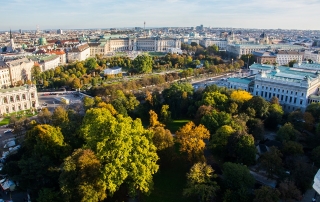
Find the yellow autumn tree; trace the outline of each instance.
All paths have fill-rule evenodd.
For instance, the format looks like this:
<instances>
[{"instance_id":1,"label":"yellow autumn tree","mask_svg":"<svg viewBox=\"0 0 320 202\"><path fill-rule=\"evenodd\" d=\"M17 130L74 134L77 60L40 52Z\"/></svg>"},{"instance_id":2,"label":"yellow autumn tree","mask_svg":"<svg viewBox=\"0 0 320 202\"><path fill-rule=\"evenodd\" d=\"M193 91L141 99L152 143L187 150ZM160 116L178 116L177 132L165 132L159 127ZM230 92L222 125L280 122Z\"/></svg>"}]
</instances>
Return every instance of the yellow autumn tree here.
<instances>
[{"instance_id":1,"label":"yellow autumn tree","mask_svg":"<svg viewBox=\"0 0 320 202\"><path fill-rule=\"evenodd\" d=\"M237 90L232 92L230 98L231 96L231 99L239 103L242 103L251 99L252 97L252 96L249 92L242 90Z\"/></svg>"},{"instance_id":2,"label":"yellow autumn tree","mask_svg":"<svg viewBox=\"0 0 320 202\"><path fill-rule=\"evenodd\" d=\"M164 126L163 124L158 121L158 117L157 113L152 110L150 110L149 113L150 117L149 122L150 120L150 126L149 126L150 128L160 126Z\"/></svg>"},{"instance_id":3,"label":"yellow autumn tree","mask_svg":"<svg viewBox=\"0 0 320 202\"><path fill-rule=\"evenodd\" d=\"M177 142L180 143L180 152L187 153L188 157L190 161L196 160L203 156L203 151L205 147L205 144L204 140L210 138L210 134L208 129L207 129L201 124L197 126L191 121L190 121L176 132L176 134Z\"/></svg>"},{"instance_id":4,"label":"yellow autumn tree","mask_svg":"<svg viewBox=\"0 0 320 202\"><path fill-rule=\"evenodd\" d=\"M116 115L117 113L117 112L114 107L110 104L108 104L104 102L99 102L101 103L98 103L97 107L100 108L104 108L108 109L111 113L112 115Z\"/></svg>"}]
</instances>

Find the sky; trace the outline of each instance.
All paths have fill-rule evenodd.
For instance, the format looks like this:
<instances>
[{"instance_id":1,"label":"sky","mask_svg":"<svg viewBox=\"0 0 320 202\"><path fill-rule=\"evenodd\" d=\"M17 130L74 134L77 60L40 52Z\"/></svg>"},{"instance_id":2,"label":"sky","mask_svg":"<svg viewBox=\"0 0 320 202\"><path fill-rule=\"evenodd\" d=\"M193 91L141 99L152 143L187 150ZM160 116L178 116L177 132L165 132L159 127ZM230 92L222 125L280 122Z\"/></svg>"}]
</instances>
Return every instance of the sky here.
<instances>
[{"instance_id":1,"label":"sky","mask_svg":"<svg viewBox=\"0 0 320 202\"><path fill-rule=\"evenodd\" d=\"M1 20L0 21L0 30L5 31L10 29L15 30L35 30L38 25L40 30L57 29L81 29L104 28L143 27L143 23L146 22L146 27L194 27L203 24L204 27L222 27L245 28L276 29L305 29L320 30L319 16L320 6L320 0L93 0L3 0L0 5Z\"/></svg>"}]
</instances>

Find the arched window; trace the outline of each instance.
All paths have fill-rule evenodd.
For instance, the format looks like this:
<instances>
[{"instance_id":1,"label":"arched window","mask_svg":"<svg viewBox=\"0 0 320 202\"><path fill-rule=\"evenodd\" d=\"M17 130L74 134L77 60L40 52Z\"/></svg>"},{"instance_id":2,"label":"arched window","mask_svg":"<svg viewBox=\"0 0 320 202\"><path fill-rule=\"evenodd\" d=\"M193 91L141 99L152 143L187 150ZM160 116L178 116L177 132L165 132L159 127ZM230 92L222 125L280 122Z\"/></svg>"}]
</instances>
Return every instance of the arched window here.
<instances>
[{"instance_id":1,"label":"arched window","mask_svg":"<svg viewBox=\"0 0 320 202\"><path fill-rule=\"evenodd\" d=\"M27 103L24 104L24 109L27 109Z\"/></svg>"},{"instance_id":2,"label":"arched window","mask_svg":"<svg viewBox=\"0 0 320 202\"><path fill-rule=\"evenodd\" d=\"M14 100L13 96L10 96L10 102L14 102Z\"/></svg>"},{"instance_id":3,"label":"arched window","mask_svg":"<svg viewBox=\"0 0 320 202\"><path fill-rule=\"evenodd\" d=\"M20 101L20 96L18 95L16 95L16 101Z\"/></svg>"},{"instance_id":4,"label":"arched window","mask_svg":"<svg viewBox=\"0 0 320 202\"><path fill-rule=\"evenodd\" d=\"M8 100L7 97L4 97L3 102L6 104L8 104Z\"/></svg>"},{"instance_id":5,"label":"arched window","mask_svg":"<svg viewBox=\"0 0 320 202\"><path fill-rule=\"evenodd\" d=\"M35 101L32 101L32 107L35 107Z\"/></svg>"},{"instance_id":6,"label":"arched window","mask_svg":"<svg viewBox=\"0 0 320 202\"><path fill-rule=\"evenodd\" d=\"M15 111L15 106L13 105L12 107L12 111Z\"/></svg>"},{"instance_id":7,"label":"arched window","mask_svg":"<svg viewBox=\"0 0 320 202\"><path fill-rule=\"evenodd\" d=\"M22 99L25 100L26 100L26 95L24 94L22 94Z\"/></svg>"},{"instance_id":8,"label":"arched window","mask_svg":"<svg viewBox=\"0 0 320 202\"><path fill-rule=\"evenodd\" d=\"M31 93L31 98L34 98L34 93Z\"/></svg>"}]
</instances>

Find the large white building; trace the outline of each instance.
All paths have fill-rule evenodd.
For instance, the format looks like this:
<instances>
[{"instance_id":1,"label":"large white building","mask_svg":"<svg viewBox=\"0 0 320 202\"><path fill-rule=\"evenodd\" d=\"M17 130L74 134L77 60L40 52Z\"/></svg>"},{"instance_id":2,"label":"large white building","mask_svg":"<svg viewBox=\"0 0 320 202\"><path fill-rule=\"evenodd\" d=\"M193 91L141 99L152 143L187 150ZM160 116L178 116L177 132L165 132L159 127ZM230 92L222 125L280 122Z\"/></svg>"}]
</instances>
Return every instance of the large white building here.
<instances>
[{"instance_id":1,"label":"large white building","mask_svg":"<svg viewBox=\"0 0 320 202\"><path fill-rule=\"evenodd\" d=\"M0 115L11 113L38 107L39 103L38 102L37 92L36 87L25 85L27 86L16 87L12 88L0 89Z\"/></svg>"},{"instance_id":2,"label":"large white building","mask_svg":"<svg viewBox=\"0 0 320 202\"><path fill-rule=\"evenodd\" d=\"M75 47L74 47L67 52L67 62L82 61L83 61L90 57L90 48L88 44L86 42L85 44L81 44Z\"/></svg>"},{"instance_id":3,"label":"large white building","mask_svg":"<svg viewBox=\"0 0 320 202\"><path fill-rule=\"evenodd\" d=\"M38 63L40 65L41 69L41 71L44 71L56 68L57 67L61 64L60 60L61 60L59 55L58 55L52 54L54 55L35 55L27 57L29 58L36 63Z\"/></svg>"},{"instance_id":4,"label":"large white building","mask_svg":"<svg viewBox=\"0 0 320 202\"><path fill-rule=\"evenodd\" d=\"M31 70L34 64L34 62L33 61L26 58L23 58L14 60L6 61L0 61L0 88L11 86L9 85L14 86L16 85L18 81L26 82L27 80L31 80Z\"/></svg>"},{"instance_id":5,"label":"large white building","mask_svg":"<svg viewBox=\"0 0 320 202\"><path fill-rule=\"evenodd\" d=\"M304 53L304 59L309 60L309 59L316 63L320 63L320 52L318 51L310 51L306 50Z\"/></svg>"},{"instance_id":6,"label":"large white building","mask_svg":"<svg viewBox=\"0 0 320 202\"><path fill-rule=\"evenodd\" d=\"M229 52L231 56L240 58L242 55L251 54L256 51L268 51L285 50L296 51L300 51L305 49L305 47L297 45L279 44L269 44L271 45L265 44L267 45L259 44L228 44L227 47L227 52Z\"/></svg>"},{"instance_id":7,"label":"large white building","mask_svg":"<svg viewBox=\"0 0 320 202\"><path fill-rule=\"evenodd\" d=\"M312 101L311 97L317 96L319 92L320 79L320 75L318 71L320 70L320 64L313 64L312 66L309 64L304 65L300 64L292 68L280 66L279 67L275 67L271 65L253 64L250 68L251 73L255 75L254 80L254 84L252 87L252 94L256 96L260 96L269 101L272 97L277 97L280 103L285 111L290 111L298 109L305 110L308 104L310 104Z\"/></svg>"},{"instance_id":8,"label":"large white building","mask_svg":"<svg viewBox=\"0 0 320 202\"><path fill-rule=\"evenodd\" d=\"M276 63L279 65L285 65L289 64L290 61L296 61L297 63L301 63L303 59L304 54L303 52L295 51L280 50L275 53L276 55Z\"/></svg>"},{"instance_id":9,"label":"large white building","mask_svg":"<svg viewBox=\"0 0 320 202\"><path fill-rule=\"evenodd\" d=\"M201 45L207 48L208 47L214 45L218 46L220 48L218 49L224 50L228 49L227 48L228 41L225 39L212 39L206 38L202 40L200 40L200 45Z\"/></svg>"}]
</instances>

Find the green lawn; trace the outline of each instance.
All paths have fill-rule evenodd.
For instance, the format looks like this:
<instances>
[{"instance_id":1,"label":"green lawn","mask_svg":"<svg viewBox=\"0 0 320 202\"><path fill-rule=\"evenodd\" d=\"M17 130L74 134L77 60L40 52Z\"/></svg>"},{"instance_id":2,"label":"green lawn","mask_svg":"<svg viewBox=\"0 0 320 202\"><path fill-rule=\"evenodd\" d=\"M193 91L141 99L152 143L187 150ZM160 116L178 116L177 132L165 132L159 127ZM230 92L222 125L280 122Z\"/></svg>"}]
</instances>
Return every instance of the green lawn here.
<instances>
[{"instance_id":1,"label":"green lawn","mask_svg":"<svg viewBox=\"0 0 320 202\"><path fill-rule=\"evenodd\" d=\"M37 111L35 114L29 113L27 113L23 115L23 112L25 111L20 111L16 113L15 112L10 114L4 118L0 121L0 126L7 125L9 124L11 114L12 115L17 115L16 117L19 119L21 116L32 117L37 115ZM30 110L26 110L27 112Z\"/></svg>"},{"instance_id":2,"label":"green lawn","mask_svg":"<svg viewBox=\"0 0 320 202\"><path fill-rule=\"evenodd\" d=\"M170 133L175 133L178 129L186 124L190 121L192 120L183 119L181 120L174 120L171 122L167 124L166 123L166 128L167 128L172 132Z\"/></svg>"},{"instance_id":3,"label":"green lawn","mask_svg":"<svg viewBox=\"0 0 320 202\"><path fill-rule=\"evenodd\" d=\"M174 164L168 168L163 170L159 169L158 173L154 175L154 189L149 196L142 196L142 202L192 202L197 201L191 197L187 198L182 195L183 191L186 186L186 174L189 168L186 166L186 162L179 159L171 163Z\"/></svg>"},{"instance_id":4,"label":"green lawn","mask_svg":"<svg viewBox=\"0 0 320 202\"><path fill-rule=\"evenodd\" d=\"M9 118L5 118L0 121L0 126L7 125L9 124Z\"/></svg>"},{"instance_id":5,"label":"green lawn","mask_svg":"<svg viewBox=\"0 0 320 202\"><path fill-rule=\"evenodd\" d=\"M166 54L167 53L159 52L149 52L147 53L151 56L165 56Z\"/></svg>"}]
</instances>

